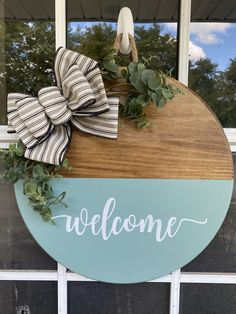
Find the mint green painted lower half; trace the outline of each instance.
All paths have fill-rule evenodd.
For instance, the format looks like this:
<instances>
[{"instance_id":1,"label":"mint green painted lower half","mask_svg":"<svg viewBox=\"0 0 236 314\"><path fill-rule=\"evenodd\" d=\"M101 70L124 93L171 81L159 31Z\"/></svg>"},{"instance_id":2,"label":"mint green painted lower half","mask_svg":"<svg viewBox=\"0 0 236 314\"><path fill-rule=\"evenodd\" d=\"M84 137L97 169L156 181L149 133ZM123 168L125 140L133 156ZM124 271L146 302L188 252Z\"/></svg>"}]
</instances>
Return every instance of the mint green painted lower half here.
<instances>
[{"instance_id":1,"label":"mint green painted lower half","mask_svg":"<svg viewBox=\"0 0 236 314\"><path fill-rule=\"evenodd\" d=\"M193 259L206 247L216 234L224 219L230 203L233 185L233 180L176 180L146 179L55 179L52 183L55 194L66 191L66 201L68 208L57 207L53 208L53 216L58 216L54 220L56 224L42 222L40 216L29 207L28 201L22 192L22 182L18 182L15 186L16 197L21 214L28 228L39 245L53 258L71 270L91 278L102 281L116 283L135 283L155 279L182 267Z\"/></svg>"}]
</instances>

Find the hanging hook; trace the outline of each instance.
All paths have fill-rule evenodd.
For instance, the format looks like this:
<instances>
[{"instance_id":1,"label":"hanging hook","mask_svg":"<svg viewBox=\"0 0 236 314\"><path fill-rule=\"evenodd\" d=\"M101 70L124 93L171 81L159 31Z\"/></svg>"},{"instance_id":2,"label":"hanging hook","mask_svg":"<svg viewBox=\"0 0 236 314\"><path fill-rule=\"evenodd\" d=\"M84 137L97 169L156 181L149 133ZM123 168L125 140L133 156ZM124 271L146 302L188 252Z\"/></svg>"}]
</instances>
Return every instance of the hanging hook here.
<instances>
[{"instance_id":1,"label":"hanging hook","mask_svg":"<svg viewBox=\"0 0 236 314\"><path fill-rule=\"evenodd\" d=\"M131 10L127 7L123 7L120 11L117 24L117 35L118 37L121 33L122 34L121 43L120 41L119 49L122 55L123 54L129 54L131 50L131 48L129 38L129 33L133 38L134 36L134 27L133 18Z\"/></svg>"}]
</instances>

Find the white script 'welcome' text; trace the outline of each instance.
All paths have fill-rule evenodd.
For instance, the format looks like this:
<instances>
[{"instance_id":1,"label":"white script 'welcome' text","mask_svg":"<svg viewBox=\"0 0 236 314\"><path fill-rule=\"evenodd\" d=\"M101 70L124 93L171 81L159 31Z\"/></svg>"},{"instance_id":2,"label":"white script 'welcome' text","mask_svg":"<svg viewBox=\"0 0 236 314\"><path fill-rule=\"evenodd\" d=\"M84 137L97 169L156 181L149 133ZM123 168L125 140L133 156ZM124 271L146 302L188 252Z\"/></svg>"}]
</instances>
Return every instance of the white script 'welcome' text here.
<instances>
[{"instance_id":1,"label":"white script 'welcome' text","mask_svg":"<svg viewBox=\"0 0 236 314\"><path fill-rule=\"evenodd\" d=\"M52 217L53 220L61 219L65 219L65 228L67 233L75 232L77 236L82 236L87 231L91 232L92 235L97 236L101 236L103 240L107 240L124 232L131 233L129 232L137 231L141 233L154 233L157 242L161 242L166 238L174 238L180 230L183 223L189 223L203 225L207 224L207 218L200 221L187 218L179 218L172 216L164 224L162 220L158 218L155 218L150 214L143 218L139 219L133 214L128 215L125 219L115 214L116 201L114 197L110 197L105 204L102 214L96 214L90 217L87 208L82 208L78 217L73 217L69 215L60 215Z\"/></svg>"}]
</instances>

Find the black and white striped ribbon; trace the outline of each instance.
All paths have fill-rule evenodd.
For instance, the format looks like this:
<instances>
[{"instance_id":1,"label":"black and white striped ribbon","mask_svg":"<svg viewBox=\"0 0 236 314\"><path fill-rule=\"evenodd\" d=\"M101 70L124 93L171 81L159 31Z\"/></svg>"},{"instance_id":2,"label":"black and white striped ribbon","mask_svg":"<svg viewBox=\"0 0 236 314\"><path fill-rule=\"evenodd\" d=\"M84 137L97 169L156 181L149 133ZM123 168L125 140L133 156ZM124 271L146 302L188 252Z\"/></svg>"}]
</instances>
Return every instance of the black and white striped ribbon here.
<instances>
[{"instance_id":1,"label":"black and white striped ribbon","mask_svg":"<svg viewBox=\"0 0 236 314\"><path fill-rule=\"evenodd\" d=\"M118 109L119 101L118 97L111 97L107 98L101 74L96 61L80 54L64 48L59 48L56 55L55 62L55 71L57 86L46 87L41 89L38 93L38 98L23 94L17 93L12 93L8 94L8 132L16 132L26 147L25 153L25 157L34 160L57 165L61 163L64 157L71 135L71 124L79 130L90 134L113 139L117 139L118 117Z\"/></svg>"}]
</instances>

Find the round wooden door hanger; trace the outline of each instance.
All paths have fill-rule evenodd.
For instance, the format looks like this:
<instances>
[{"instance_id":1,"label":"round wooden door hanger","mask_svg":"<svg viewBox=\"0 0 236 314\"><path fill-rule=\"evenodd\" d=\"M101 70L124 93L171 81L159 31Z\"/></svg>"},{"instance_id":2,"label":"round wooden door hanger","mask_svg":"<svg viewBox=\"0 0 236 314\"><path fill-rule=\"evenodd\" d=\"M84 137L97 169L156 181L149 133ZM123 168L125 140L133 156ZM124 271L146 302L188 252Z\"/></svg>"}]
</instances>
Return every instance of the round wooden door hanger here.
<instances>
[{"instance_id":1,"label":"round wooden door hanger","mask_svg":"<svg viewBox=\"0 0 236 314\"><path fill-rule=\"evenodd\" d=\"M209 244L222 224L230 203L233 185L233 169L231 153L223 130L215 116L203 101L188 88L172 80L172 84L179 87L184 91L184 95L178 95L162 109L149 108L148 115L156 127L137 130L133 124L124 120L119 130L118 140L109 140L75 132L67 155L73 168L72 172L65 173L66 178L54 179L53 186L55 193L67 192L66 200L68 208L53 207L54 224L43 222L39 215L30 209L26 198L22 193L21 183L17 183L15 187L18 204L25 222L35 239L50 256L72 271L97 280L115 283L136 283L158 278L178 269L191 261Z\"/></svg>"}]
</instances>

